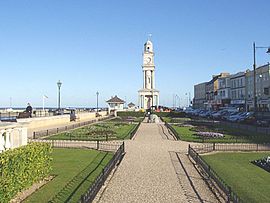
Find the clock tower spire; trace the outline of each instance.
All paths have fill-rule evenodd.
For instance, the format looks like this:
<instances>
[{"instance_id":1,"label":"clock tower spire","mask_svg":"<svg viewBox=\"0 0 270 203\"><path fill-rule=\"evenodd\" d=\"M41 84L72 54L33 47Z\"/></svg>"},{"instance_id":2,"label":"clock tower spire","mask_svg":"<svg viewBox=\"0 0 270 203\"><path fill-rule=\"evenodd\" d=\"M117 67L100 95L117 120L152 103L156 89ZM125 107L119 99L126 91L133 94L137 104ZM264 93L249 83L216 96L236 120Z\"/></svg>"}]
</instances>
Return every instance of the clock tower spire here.
<instances>
[{"instance_id":1,"label":"clock tower spire","mask_svg":"<svg viewBox=\"0 0 270 203\"><path fill-rule=\"evenodd\" d=\"M142 66L143 74L143 89L142 89L138 91L139 95L139 104L140 108L144 109L148 109L152 106L156 106L156 108L159 104L159 91L155 89L155 72L154 57L154 53L153 44L149 37L145 44L144 43L143 58L143 62Z\"/></svg>"}]
</instances>

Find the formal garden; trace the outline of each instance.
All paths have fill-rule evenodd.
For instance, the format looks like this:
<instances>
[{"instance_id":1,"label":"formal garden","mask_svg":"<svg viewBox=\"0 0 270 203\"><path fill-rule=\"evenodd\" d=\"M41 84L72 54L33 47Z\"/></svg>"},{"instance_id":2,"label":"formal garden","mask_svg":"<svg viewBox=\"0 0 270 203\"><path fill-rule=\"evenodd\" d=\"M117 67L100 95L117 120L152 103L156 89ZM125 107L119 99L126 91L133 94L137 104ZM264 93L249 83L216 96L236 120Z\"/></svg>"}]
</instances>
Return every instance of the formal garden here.
<instances>
[{"instance_id":1,"label":"formal garden","mask_svg":"<svg viewBox=\"0 0 270 203\"><path fill-rule=\"evenodd\" d=\"M270 173L262 168L252 163L256 160L260 160L270 155L270 152L228 152L219 152L214 154L202 155L203 158L210 166L231 188L244 202L250 202L254 203L269 202L270 196L270 186L269 182L270 178Z\"/></svg>"},{"instance_id":2,"label":"formal garden","mask_svg":"<svg viewBox=\"0 0 270 203\"><path fill-rule=\"evenodd\" d=\"M98 123L86 126L72 130L60 133L48 137L45 139L54 140L78 140L93 141L100 140L98 141L118 140L129 139L131 133L135 128L137 124L131 124L123 122L116 122L110 121L112 122L106 122Z\"/></svg>"},{"instance_id":3,"label":"formal garden","mask_svg":"<svg viewBox=\"0 0 270 203\"><path fill-rule=\"evenodd\" d=\"M253 133L247 130L239 129L228 126L223 125L218 122L210 121L200 121L189 118L184 117L180 118L168 117L161 118L172 128L178 139L185 141L194 142L206 142L213 143L213 142L220 143L270 143L270 136L262 133Z\"/></svg>"}]
</instances>

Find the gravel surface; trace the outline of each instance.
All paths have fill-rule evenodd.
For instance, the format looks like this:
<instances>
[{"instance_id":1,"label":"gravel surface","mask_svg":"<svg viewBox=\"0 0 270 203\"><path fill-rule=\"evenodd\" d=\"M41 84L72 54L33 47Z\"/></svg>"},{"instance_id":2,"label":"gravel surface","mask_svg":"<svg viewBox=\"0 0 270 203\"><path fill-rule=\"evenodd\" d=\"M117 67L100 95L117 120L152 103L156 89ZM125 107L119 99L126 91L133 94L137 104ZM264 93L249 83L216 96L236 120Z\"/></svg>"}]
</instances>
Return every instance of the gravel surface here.
<instances>
[{"instance_id":1,"label":"gravel surface","mask_svg":"<svg viewBox=\"0 0 270 203\"><path fill-rule=\"evenodd\" d=\"M200 194L200 198L198 198L190 186L190 181L184 179L186 175L180 167L180 163L176 155L177 154L181 155L181 161L187 151L188 143L186 142L163 139L167 136L162 135L162 131L159 125L163 125L162 127L166 127L162 123L157 124L153 123L142 123L138 131L134 140L125 141L126 151L124 158L99 199L94 202L115 202L119 203L136 202L145 202L149 203L154 202L196 202L191 200L190 195L194 196L192 200L204 200L200 202L217 202L214 197L206 186L203 181L195 181L194 184L198 185ZM183 163L191 172L192 177L196 171L191 162L186 158Z\"/></svg>"}]
</instances>

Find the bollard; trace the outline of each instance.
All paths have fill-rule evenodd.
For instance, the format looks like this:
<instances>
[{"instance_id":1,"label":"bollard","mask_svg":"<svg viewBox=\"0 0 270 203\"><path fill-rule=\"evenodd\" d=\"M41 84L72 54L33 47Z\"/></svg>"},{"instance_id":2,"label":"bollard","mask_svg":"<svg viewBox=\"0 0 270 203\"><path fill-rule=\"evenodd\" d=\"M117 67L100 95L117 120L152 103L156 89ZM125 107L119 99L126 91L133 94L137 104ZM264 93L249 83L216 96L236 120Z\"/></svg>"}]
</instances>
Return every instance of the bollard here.
<instances>
[{"instance_id":1,"label":"bollard","mask_svg":"<svg viewBox=\"0 0 270 203\"><path fill-rule=\"evenodd\" d=\"M36 132L33 132L33 139L36 139Z\"/></svg>"}]
</instances>

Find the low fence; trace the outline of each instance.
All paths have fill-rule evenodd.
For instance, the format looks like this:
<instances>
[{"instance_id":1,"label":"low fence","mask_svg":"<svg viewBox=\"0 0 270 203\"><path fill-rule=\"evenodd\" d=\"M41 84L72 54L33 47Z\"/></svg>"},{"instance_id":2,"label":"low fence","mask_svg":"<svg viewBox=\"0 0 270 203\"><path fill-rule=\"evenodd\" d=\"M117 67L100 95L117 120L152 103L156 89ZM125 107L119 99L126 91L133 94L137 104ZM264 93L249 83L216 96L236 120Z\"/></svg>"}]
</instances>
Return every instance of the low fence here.
<instances>
[{"instance_id":1,"label":"low fence","mask_svg":"<svg viewBox=\"0 0 270 203\"><path fill-rule=\"evenodd\" d=\"M122 142L116 141L98 141L100 140L94 141L86 141L68 140L53 140L35 139L30 139L27 141L31 142L35 142L50 143L53 148L75 148L94 149L104 151L114 152L118 149L121 144L122 146Z\"/></svg>"},{"instance_id":2,"label":"low fence","mask_svg":"<svg viewBox=\"0 0 270 203\"><path fill-rule=\"evenodd\" d=\"M135 129L134 127L133 129L130 133L130 139L134 139L133 138L141 124L141 122L140 122L136 125Z\"/></svg>"},{"instance_id":3,"label":"low fence","mask_svg":"<svg viewBox=\"0 0 270 203\"><path fill-rule=\"evenodd\" d=\"M99 118L88 121L77 123L60 127L48 129L47 130L37 131L33 132L33 139L37 139L43 137L55 134L62 132L63 132L77 128L85 126L96 122L105 120L110 118L112 117L101 117L103 118Z\"/></svg>"},{"instance_id":4,"label":"low fence","mask_svg":"<svg viewBox=\"0 0 270 203\"><path fill-rule=\"evenodd\" d=\"M80 203L85 203L92 202L102 186L113 169L118 164L119 164L123 157L125 152L124 149L124 142L118 149L111 160L110 161L102 171L102 173L96 178L94 182L85 194L81 196Z\"/></svg>"},{"instance_id":5,"label":"low fence","mask_svg":"<svg viewBox=\"0 0 270 203\"><path fill-rule=\"evenodd\" d=\"M225 195L227 202L230 202L239 203L243 202L235 192L231 190L231 187L226 184L223 179L219 177L217 173L207 164L199 154L201 154L216 151L270 151L270 144L243 144L245 143L239 144L230 144L215 143L211 144L206 144L194 146L191 147L189 144L188 150L188 154L196 163L208 176L210 178L213 180Z\"/></svg>"},{"instance_id":6,"label":"low fence","mask_svg":"<svg viewBox=\"0 0 270 203\"><path fill-rule=\"evenodd\" d=\"M194 146L193 145L193 149L200 154L215 151L255 151L270 151L270 145L269 143L265 144L257 144L239 143L233 143L229 144L221 143L207 143L209 144L205 144Z\"/></svg>"},{"instance_id":7,"label":"low fence","mask_svg":"<svg viewBox=\"0 0 270 203\"><path fill-rule=\"evenodd\" d=\"M10 112L0 112L0 120L11 120L16 119L19 115L19 114L23 112L24 111L12 111ZM56 115L53 113L55 112L50 111L36 110L34 110L31 115L33 117L47 117Z\"/></svg>"},{"instance_id":8,"label":"low fence","mask_svg":"<svg viewBox=\"0 0 270 203\"><path fill-rule=\"evenodd\" d=\"M173 133L177 140L180 140L180 136L177 132L169 123L165 122L165 126Z\"/></svg>"},{"instance_id":9,"label":"low fence","mask_svg":"<svg viewBox=\"0 0 270 203\"><path fill-rule=\"evenodd\" d=\"M226 202L231 203L229 202L239 203L243 202L237 194L233 191L232 191L231 187L226 184L223 179L219 177L217 173L206 163L195 149L193 149L189 144L188 153L188 154L196 163L207 175L209 178L213 180L223 193L225 196Z\"/></svg>"}]
</instances>

